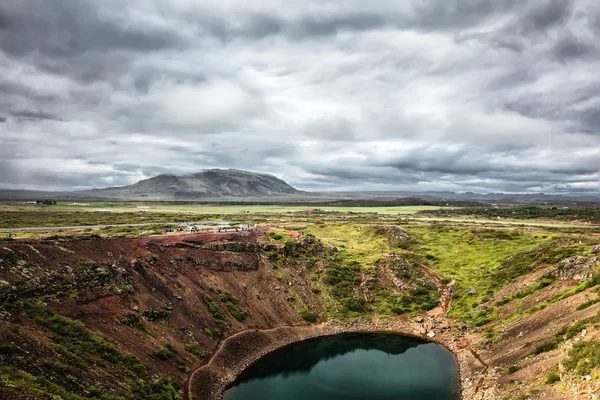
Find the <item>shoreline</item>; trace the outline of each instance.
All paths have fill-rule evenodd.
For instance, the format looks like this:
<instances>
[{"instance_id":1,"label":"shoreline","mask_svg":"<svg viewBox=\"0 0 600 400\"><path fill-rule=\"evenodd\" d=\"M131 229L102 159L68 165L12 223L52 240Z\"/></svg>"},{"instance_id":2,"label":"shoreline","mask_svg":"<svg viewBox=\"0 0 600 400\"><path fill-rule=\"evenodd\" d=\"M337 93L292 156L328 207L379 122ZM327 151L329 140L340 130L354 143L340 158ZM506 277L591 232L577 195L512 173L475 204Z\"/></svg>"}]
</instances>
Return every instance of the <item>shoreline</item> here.
<instances>
[{"instance_id":1,"label":"shoreline","mask_svg":"<svg viewBox=\"0 0 600 400\"><path fill-rule=\"evenodd\" d=\"M440 333L431 338L420 332L420 324L407 318L401 320L385 321L354 321L345 323L330 321L315 325L282 326L266 330L248 329L237 333L222 341L208 363L193 371L188 380L186 389L189 400L222 400L224 392L233 385L241 373L259 359L272 352L292 344L312 339L348 333L391 333L420 339L429 342L437 343L448 349L456 359L460 381L461 400L477 399L481 393L482 386L488 374L488 368L479 359L472 349L459 346L457 332Z\"/></svg>"}]
</instances>

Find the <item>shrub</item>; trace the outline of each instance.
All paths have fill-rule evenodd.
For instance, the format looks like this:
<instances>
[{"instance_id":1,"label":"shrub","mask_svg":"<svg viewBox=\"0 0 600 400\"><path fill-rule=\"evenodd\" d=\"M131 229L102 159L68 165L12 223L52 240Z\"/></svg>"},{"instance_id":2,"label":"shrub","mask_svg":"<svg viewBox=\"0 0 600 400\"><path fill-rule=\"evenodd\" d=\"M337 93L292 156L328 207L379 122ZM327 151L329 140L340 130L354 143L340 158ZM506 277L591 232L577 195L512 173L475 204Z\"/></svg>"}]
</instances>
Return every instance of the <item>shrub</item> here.
<instances>
[{"instance_id":1,"label":"shrub","mask_svg":"<svg viewBox=\"0 0 600 400\"><path fill-rule=\"evenodd\" d=\"M222 338L223 336L222 332L217 328L213 329L205 328L204 330L207 335L212 338Z\"/></svg>"},{"instance_id":2,"label":"shrub","mask_svg":"<svg viewBox=\"0 0 600 400\"><path fill-rule=\"evenodd\" d=\"M146 382L142 381L138 382L134 387L134 392L137 396L137 398L148 400L177 400L181 399L181 395L179 394L180 384L175 380L169 377L155 377L151 380Z\"/></svg>"},{"instance_id":3,"label":"shrub","mask_svg":"<svg viewBox=\"0 0 600 400\"><path fill-rule=\"evenodd\" d=\"M237 304L238 302L238 300L236 296L232 292L224 291L220 293L220 300L225 303Z\"/></svg>"},{"instance_id":4,"label":"shrub","mask_svg":"<svg viewBox=\"0 0 600 400\"><path fill-rule=\"evenodd\" d=\"M558 346L558 344L556 340L551 340L553 341L546 342L538 345L533 352L534 355L536 355L556 349Z\"/></svg>"},{"instance_id":5,"label":"shrub","mask_svg":"<svg viewBox=\"0 0 600 400\"><path fill-rule=\"evenodd\" d=\"M302 319L308 322L312 323L316 322L318 316L317 315L317 314L307 309L303 309L299 311L299 314Z\"/></svg>"},{"instance_id":6,"label":"shrub","mask_svg":"<svg viewBox=\"0 0 600 400\"><path fill-rule=\"evenodd\" d=\"M207 296L206 297L205 295L204 300L207 305L208 309L211 314L215 319L225 321L225 316L222 310L217 303Z\"/></svg>"},{"instance_id":7,"label":"shrub","mask_svg":"<svg viewBox=\"0 0 600 400\"><path fill-rule=\"evenodd\" d=\"M516 365L512 365L505 369L505 375L509 375L514 373L520 370L521 368L520 366Z\"/></svg>"},{"instance_id":8,"label":"shrub","mask_svg":"<svg viewBox=\"0 0 600 400\"><path fill-rule=\"evenodd\" d=\"M555 383L561 380L560 377L560 375L555 371L550 371L552 372L548 372L545 376L545 383L550 385Z\"/></svg>"},{"instance_id":9,"label":"shrub","mask_svg":"<svg viewBox=\"0 0 600 400\"><path fill-rule=\"evenodd\" d=\"M163 361L165 361L173 357L173 353L169 349L165 347L160 347L162 348L157 349L153 354L155 357Z\"/></svg>"},{"instance_id":10,"label":"shrub","mask_svg":"<svg viewBox=\"0 0 600 400\"><path fill-rule=\"evenodd\" d=\"M364 299L355 297L349 297L351 298L347 298L342 301L343 306L348 310L354 312L361 312L365 311L366 307L366 303Z\"/></svg>"},{"instance_id":11,"label":"shrub","mask_svg":"<svg viewBox=\"0 0 600 400\"><path fill-rule=\"evenodd\" d=\"M592 300L590 300L577 306L576 309L577 311L585 309L599 302L600 302L600 297L597 298Z\"/></svg>"},{"instance_id":12,"label":"shrub","mask_svg":"<svg viewBox=\"0 0 600 400\"><path fill-rule=\"evenodd\" d=\"M233 304L227 304L227 309L233 317L237 320L241 322L245 320L247 316L247 313L239 308L239 307Z\"/></svg>"},{"instance_id":13,"label":"shrub","mask_svg":"<svg viewBox=\"0 0 600 400\"><path fill-rule=\"evenodd\" d=\"M591 341L582 341L574 344L568 354L568 358L563 361L563 365L566 371L573 371L580 375L586 375L594 368L600 366L600 343Z\"/></svg>"},{"instance_id":14,"label":"shrub","mask_svg":"<svg viewBox=\"0 0 600 400\"><path fill-rule=\"evenodd\" d=\"M184 347L186 351L196 356L199 360L203 360L205 357L205 353L199 349L197 345L195 344L186 344Z\"/></svg>"},{"instance_id":15,"label":"shrub","mask_svg":"<svg viewBox=\"0 0 600 400\"><path fill-rule=\"evenodd\" d=\"M282 235L276 232L270 232L269 235L272 239L277 241L282 239L283 237Z\"/></svg>"},{"instance_id":16,"label":"shrub","mask_svg":"<svg viewBox=\"0 0 600 400\"><path fill-rule=\"evenodd\" d=\"M496 303L496 307L497 305L498 307L506 304L510 302L511 300L510 298L506 297L504 297Z\"/></svg>"}]
</instances>

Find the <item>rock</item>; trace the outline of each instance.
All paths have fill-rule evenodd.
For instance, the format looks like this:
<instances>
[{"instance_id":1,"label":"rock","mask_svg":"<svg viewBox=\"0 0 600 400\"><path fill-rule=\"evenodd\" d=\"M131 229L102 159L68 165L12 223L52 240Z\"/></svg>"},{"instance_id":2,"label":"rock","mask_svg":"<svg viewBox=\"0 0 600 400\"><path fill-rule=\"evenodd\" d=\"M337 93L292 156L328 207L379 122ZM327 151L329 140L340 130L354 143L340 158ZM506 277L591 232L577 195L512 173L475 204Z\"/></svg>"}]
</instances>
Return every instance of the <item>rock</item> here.
<instances>
[{"instance_id":1,"label":"rock","mask_svg":"<svg viewBox=\"0 0 600 400\"><path fill-rule=\"evenodd\" d=\"M557 268L549 274L561 280L572 280L583 281L589 279L593 274L600 261L597 257L593 257L575 256L577 257L572 257L562 260Z\"/></svg>"},{"instance_id":2,"label":"rock","mask_svg":"<svg viewBox=\"0 0 600 400\"><path fill-rule=\"evenodd\" d=\"M162 307L164 308L153 309L149 309L144 311L143 314L148 320L154 322L164 320L166 320L170 318L172 310L167 307Z\"/></svg>"},{"instance_id":3,"label":"rock","mask_svg":"<svg viewBox=\"0 0 600 400\"><path fill-rule=\"evenodd\" d=\"M600 244L598 244L594 246L591 251L591 254L600 254Z\"/></svg>"},{"instance_id":4,"label":"rock","mask_svg":"<svg viewBox=\"0 0 600 400\"><path fill-rule=\"evenodd\" d=\"M136 258L132 260L131 260L130 264L131 268L136 269L136 270L142 267L143 266L140 260Z\"/></svg>"},{"instance_id":5,"label":"rock","mask_svg":"<svg viewBox=\"0 0 600 400\"><path fill-rule=\"evenodd\" d=\"M430 339L431 338L435 337L435 333L434 332L431 332L427 333L427 335Z\"/></svg>"},{"instance_id":6,"label":"rock","mask_svg":"<svg viewBox=\"0 0 600 400\"><path fill-rule=\"evenodd\" d=\"M133 311L137 311L135 312L139 311L139 306L134 306L132 307Z\"/></svg>"}]
</instances>

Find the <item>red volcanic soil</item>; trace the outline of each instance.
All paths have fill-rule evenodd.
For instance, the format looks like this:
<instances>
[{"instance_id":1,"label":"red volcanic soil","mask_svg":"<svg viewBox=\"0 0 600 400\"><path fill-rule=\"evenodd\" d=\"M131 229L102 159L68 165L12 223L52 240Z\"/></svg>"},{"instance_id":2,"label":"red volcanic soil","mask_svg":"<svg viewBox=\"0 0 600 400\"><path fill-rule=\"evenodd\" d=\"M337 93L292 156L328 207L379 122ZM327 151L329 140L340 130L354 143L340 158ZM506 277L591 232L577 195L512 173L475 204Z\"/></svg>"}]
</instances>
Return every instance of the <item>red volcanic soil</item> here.
<instances>
[{"instance_id":1,"label":"red volcanic soil","mask_svg":"<svg viewBox=\"0 0 600 400\"><path fill-rule=\"evenodd\" d=\"M185 345L194 344L209 357L219 343L218 331L227 336L249 328L266 329L278 326L304 324L294 306L287 299L294 287L282 284L271 271L271 265L258 241L256 231L218 233L199 233L138 238L53 238L40 241L28 240L0 240L0 301L7 304L29 299L43 300L55 312L84 322L87 328L96 332L119 349L136 355L151 373L171 375L183 382L190 372L204 363L186 350ZM45 332L39 329L18 311L7 308L0 317L0 338L4 341L20 341L24 343L50 343ZM168 343L176 349L175 356L165 361L158 359L153 352ZM318 299L307 289L303 302L318 307ZM211 302L217 305L223 316L219 317L208 309ZM139 321L148 331L134 327L131 321ZM14 324L21 326L20 337L15 334ZM226 300L225 293L232 296L236 300ZM303 287L310 287L309 282L302 282Z\"/></svg>"}]
</instances>

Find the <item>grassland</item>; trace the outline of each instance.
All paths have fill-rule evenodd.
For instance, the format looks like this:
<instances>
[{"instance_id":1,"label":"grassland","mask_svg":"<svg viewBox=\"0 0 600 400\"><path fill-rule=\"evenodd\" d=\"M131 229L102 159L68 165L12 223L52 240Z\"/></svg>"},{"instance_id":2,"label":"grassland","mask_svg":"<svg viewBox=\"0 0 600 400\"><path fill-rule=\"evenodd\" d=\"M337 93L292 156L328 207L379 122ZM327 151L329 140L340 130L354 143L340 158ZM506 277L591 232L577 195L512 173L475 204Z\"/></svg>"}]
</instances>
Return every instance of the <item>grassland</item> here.
<instances>
[{"instance_id":1,"label":"grassland","mask_svg":"<svg viewBox=\"0 0 600 400\"><path fill-rule=\"evenodd\" d=\"M150 213L169 214L167 213L199 215L212 214L226 214L287 213L315 211L315 206L266 205L190 204L140 202L94 202L87 206L73 206L66 202L61 202L54 206L34 205L28 205L16 202L2 202L0 206L0 212L7 211L45 211L49 209L53 211L70 212L74 211L93 212L100 209L109 210L114 213L130 213L139 211L138 207L149 207ZM387 214L412 214L422 211L433 211L442 208L437 206L405 206L381 207L323 206L317 209L330 212L345 212Z\"/></svg>"},{"instance_id":2,"label":"grassland","mask_svg":"<svg viewBox=\"0 0 600 400\"><path fill-rule=\"evenodd\" d=\"M384 252L388 252L392 250L389 243L386 238L376 233L374 226L368 225L340 224L324 224L322 225L313 225L301 230L314 235L319 238L328 245L334 246L343 251L346 261L358 263L363 270L370 271L374 270L375 266L375 262L381 258Z\"/></svg>"},{"instance_id":3,"label":"grassland","mask_svg":"<svg viewBox=\"0 0 600 400\"><path fill-rule=\"evenodd\" d=\"M591 258L591 248L600 242L600 234L587 221L552 219L547 217L514 219L456 212L450 216L422 207L334 207L318 210L311 207L266 205L262 206L120 203L95 203L92 207L58 206L28 206L12 203L0 203L0 226L59 226L146 223L153 225L53 230L44 233L18 231L13 237L39 237L61 235L135 236L156 234L170 222L183 221L213 222L221 219L235 223L262 224L260 244L273 245L262 248L271 265L271 273L281 283L275 283L285 295L279 304L291 304L303 320L317 323L326 318L346 319L369 318L374 314L390 320L397 314L439 316L440 292L437 286L455 280L448 324L486 339L475 343L474 349L500 341L508 324L538 317L538 312L586 290L591 292L600 282L597 276L584 282L566 285L555 276L542 275L558 266L567 258L580 255ZM32 308L29 318L41 328L63 336L57 343L84 360L102 359L105 344L87 333L84 326L76 326L41 309ZM250 307L243 308L232 293L215 291L201 299L215 321L225 321L225 313L240 323L253 315ZM586 342L573 348L568 371L585 375L600 365L597 342ZM536 355L558 349L575 335L597 324L597 316L564 328L566 333L547 336L539 348L527 354ZM11 385L27 385L31 394L41 391L53 392L65 398L69 397L18 370L4 370ZM598 289L594 295L569 306L571 310L584 310L598 305ZM104 360L126 372L138 364L118 353L115 360ZM175 356L165 344L151 356L164 362ZM205 356L204 349L188 343L184 350L201 360ZM522 366L519 359L501 367L515 375ZM212 338L227 335L225 331L204 327L203 333ZM153 332L134 322L130 325L153 337ZM166 379L162 384L165 393L172 391L171 382ZM150 213L138 213L139 205L151 206ZM88 350L79 352L78 343L86 343ZM552 383L562 378L555 374L546 380ZM93 213L97 209L111 209L112 213ZM138 377L148 385L151 380L142 374ZM60 323L68 327L68 332L58 331ZM542 269L539 274L532 277L531 273ZM262 292L256 299L264 302ZM433 314L422 313L435 308Z\"/></svg>"},{"instance_id":4,"label":"grassland","mask_svg":"<svg viewBox=\"0 0 600 400\"><path fill-rule=\"evenodd\" d=\"M329 246L333 246L340 251L340 260L344 265L358 266L360 271L367 276L374 276L385 253L394 252L404 258L408 264L417 267L422 264L431 267L440 272L441 279L456 280L450 316L476 326L482 326L497 318L497 308L487 304L500 289L538 268L554 264L568 257L588 253L597 239L574 236L557 231L509 226L500 228L472 225L432 224L403 224L400 228L411 236L402 243L394 243L384 234L386 225L351 223L322 223L303 226L287 226L276 230L277 236L287 240L286 231L292 230L313 235ZM399 308L390 303L389 293L379 292L370 309L384 314L395 313ZM519 294L520 299L552 283L550 279L541 279L524 292ZM351 273L345 270L338 270L334 274Z\"/></svg>"},{"instance_id":5,"label":"grassland","mask_svg":"<svg viewBox=\"0 0 600 400\"><path fill-rule=\"evenodd\" d=\"M515 230L472 229L442 226L428 227L410 227L409 231L419 236L421 245L419 251L424 252L429 265L457 281L451 315L482 326L491 316L482 308L483 304L489 300L500 287L518 277L518 271L510 274L506 266L514 268L514 264L506 262L514 255L531 250L549 243L554 236L534 232ZM504 271L506 275L499 274Z\"/></svg>"},{"instance_id":6,"label":"grassland","mask_svg":"<svg viewBox=\"0 0 600 400\"><path fill-rule=\"evenodd\" d=\"M441 216L450 217L465 216L478 218L491 219L534 220L545 220L554 222L575 221L594 223L600 223L600 206L526 206L504 207L476 207L456 209L432 210L428 210L427 213L433 216Z\"/></svg>"}]
</instances>

